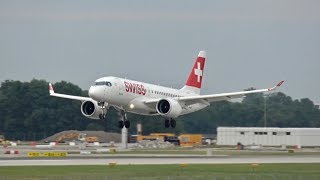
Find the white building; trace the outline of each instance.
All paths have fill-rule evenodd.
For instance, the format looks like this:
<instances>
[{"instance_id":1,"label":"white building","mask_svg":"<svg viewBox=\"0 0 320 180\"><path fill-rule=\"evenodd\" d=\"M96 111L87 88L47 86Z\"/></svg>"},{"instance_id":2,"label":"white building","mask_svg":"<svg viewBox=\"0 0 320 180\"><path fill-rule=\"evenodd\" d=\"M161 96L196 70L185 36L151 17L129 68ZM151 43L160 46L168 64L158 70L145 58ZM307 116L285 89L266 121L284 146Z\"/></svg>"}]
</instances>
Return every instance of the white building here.
<instances>
[{"instance_id":1,"label":"white building","mask_svg":"<svg viewBox=\"0 0 320 180\"><path fill-rule=\"evenodd\" d=\"M266 128L262 127L217 127L217 145L237 145L238 142L244 145L251 145L253 144L267 146L279 146L284 145L295 146L293 145L302 146L320 146L320 128L280 128L268 127Z\"/></svg>"}]
</instances>

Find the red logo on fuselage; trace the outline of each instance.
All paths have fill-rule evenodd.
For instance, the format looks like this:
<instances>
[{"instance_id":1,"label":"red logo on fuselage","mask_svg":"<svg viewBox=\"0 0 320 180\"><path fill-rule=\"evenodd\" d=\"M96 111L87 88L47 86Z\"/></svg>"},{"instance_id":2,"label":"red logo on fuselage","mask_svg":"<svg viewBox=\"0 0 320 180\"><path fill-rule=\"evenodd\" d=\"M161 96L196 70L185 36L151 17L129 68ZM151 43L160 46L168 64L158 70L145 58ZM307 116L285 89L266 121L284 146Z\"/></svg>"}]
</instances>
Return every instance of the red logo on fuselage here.
<instances>
[{"instance_id":1,"label":"red logo on fuselage","mask_svg":"<svg viewBox=\"0 0 320 180\"><path fill-rule=\"evenodd\" d=\"M138 94L145 95L147 91L143 85L141 84L132 83L124 81L125 88L126 92L128 92Z\"/></svg>"}]
</instances>

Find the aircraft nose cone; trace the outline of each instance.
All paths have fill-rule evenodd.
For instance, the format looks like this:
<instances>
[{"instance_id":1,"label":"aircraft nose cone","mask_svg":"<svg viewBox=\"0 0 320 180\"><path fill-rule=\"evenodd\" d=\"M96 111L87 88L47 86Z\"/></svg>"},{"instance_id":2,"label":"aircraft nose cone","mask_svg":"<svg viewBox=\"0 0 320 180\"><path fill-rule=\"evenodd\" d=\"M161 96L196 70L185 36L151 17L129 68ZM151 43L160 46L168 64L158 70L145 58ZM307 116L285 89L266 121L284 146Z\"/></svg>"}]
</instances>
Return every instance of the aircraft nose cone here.
<instances>
[{"instance_id":1,"label":"aircraft nose cone","mask_svg":"<svg viewBox=\"0 0 320 180\"><path fill-rule=\"evenodd\" d=\"M98 91L96 87L91 86L88 93L89 94L89 98L90 97L94 100L99 101L99 95Z\"/></svg>"}]
</instances>

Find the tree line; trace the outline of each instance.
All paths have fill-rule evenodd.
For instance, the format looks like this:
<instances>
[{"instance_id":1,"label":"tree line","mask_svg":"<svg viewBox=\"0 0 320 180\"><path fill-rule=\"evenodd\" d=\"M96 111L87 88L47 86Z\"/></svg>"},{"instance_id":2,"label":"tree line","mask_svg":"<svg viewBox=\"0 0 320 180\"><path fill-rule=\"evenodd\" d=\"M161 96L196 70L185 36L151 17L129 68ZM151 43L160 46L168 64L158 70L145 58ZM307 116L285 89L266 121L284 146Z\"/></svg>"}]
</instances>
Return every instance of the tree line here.
<instances>
[{"instance_id":1,"label":"tree line","mask_svg":"<svg viewBox=\"0 0 320 180\"><path fill-rule=\"evenodd\" d=\"M138 122L142 124L144 134L155 132L192 133L215 134L217 126L262 127L266 125L268 127L320 127L320 110L315 107L312 101L306 98L295 100L280 91L272 94L252 94L247 96L240 102L234 102L222 101L213 103L208 107L200 111L179 117L177 120L177 127L174 129L168 129L164 128L164 121L162 117L158 116L144 116L133 114L128 114L128 118L131 122L131 127L128 134L136 134L136 130L135 126ZM83 116L80 110L81 102L73 100L63 99L49 96L48 89L48 81L34 79L29 82L25 82L9 80L2 82L0 88L0 134L4 134L7 139L14 140L39 140L56 133L66 130L99 130L111 132L120 132L118 125L118 112L112 108L109 108L106 120L97 120L89 119ZM54 83L55 91L68 94L82 96L88 96L86 91L75 85L65 81Z\"/></svg>"}]
</instances>

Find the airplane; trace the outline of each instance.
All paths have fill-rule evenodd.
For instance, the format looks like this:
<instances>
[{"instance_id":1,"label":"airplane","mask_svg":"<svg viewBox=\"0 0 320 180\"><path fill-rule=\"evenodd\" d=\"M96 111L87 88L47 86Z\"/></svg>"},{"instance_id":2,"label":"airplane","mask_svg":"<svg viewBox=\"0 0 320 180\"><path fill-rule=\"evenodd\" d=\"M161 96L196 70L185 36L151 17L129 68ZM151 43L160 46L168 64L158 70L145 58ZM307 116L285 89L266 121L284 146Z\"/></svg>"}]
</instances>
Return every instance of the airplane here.
<instances>
[{"instance_id":1,"label":"airplane","mask_svg":"<svg viewBox=\"0 0 320 180\"><path fill-rule=\"evenodd\" d=\"M130 121L127 119L126 112L144 115L155 116L161 116L165 119L164 124L165 128L176 128L176 118L182 115L198 111L210 105L211 102L234 99L243 97L247 94L267 92L272 91L281 86L284 81L280 81L277 85L271 88L246 91L204 95L200 95L200 90L202 85L206 55L206 51L200 51L192 68L188 78L184 86L180 89L175 89L157 85L142 82L111 76L99 78L95 82L90 88L88 92L89 97L84 97L55 93L52 84L49 82L49 92L51 96L82 101L81 111L84 116L93 119L105 119L108 108L112 106L119 112L120 118L118 126L121 128L130 128Z\"/></svg>"}]
</instances>

